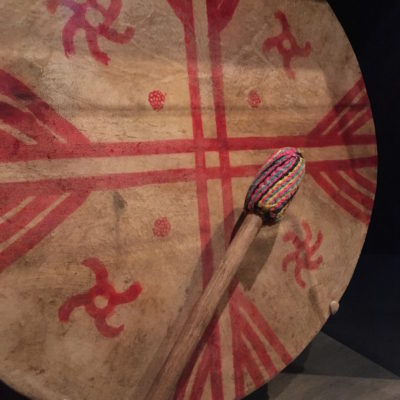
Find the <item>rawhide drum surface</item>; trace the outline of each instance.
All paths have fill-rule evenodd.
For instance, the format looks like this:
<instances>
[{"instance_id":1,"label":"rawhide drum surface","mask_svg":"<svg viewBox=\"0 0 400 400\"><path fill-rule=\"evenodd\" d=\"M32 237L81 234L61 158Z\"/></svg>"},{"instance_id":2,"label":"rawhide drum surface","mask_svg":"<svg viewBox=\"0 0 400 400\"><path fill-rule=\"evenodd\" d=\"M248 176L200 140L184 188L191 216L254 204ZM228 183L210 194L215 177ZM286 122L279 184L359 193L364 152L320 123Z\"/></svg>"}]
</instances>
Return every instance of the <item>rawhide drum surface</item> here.
<instances>
[{"instance_id":1,"label":"rawhide drum surface","mask_svg":"<svg viewBox=\"0 0 400 400\"><path fill-rule=\"evenodd\" d=\"M0 7L0 353L0 379L31 398L51 400L143 399L177 335L176 325L181 326L221 258L242 209L247 188L266 158L279 148L289 146L300 148L307 162L304 182L279 226L265 227L249 250L234 288L223 304L177 386L175 399L222 400L239 399L270 380L303 350L329 317L329 304L340 299L352 276L367 230L375 193L377 156L372 115L366 91L353 50L327 2L312 0L2 0Z\"/></svg>"}]
</instances>

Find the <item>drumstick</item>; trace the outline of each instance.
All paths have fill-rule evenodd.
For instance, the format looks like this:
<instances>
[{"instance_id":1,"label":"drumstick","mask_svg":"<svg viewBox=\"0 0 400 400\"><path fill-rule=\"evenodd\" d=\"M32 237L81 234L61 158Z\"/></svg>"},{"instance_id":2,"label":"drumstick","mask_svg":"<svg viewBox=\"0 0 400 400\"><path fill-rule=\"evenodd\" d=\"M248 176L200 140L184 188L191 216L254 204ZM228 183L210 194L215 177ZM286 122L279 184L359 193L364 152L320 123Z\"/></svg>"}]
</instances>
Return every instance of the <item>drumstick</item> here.
<instances>
[{"instance_id":1,"label":"drumstick","mask_svg":"<svg viewBox=\"0 0 400 400\"><path fill-rule=\"evenodd\" d=\"M156 378L154 384L146 396L146 400L165 400L172 396L172 392L184 368L212 318L221 299L224 295L237 271L239 266L247 251L263 224L278 223L298 189L305 172L305 161L301 154L294 148L284 148L275 153L265 164L261 169L250 187L246 196L244 208L246 212L246 217L228 248L223 260L213 275L204 291L192 310L189 317L185 323L177 340Z\"/></svg>"}]
</instances>

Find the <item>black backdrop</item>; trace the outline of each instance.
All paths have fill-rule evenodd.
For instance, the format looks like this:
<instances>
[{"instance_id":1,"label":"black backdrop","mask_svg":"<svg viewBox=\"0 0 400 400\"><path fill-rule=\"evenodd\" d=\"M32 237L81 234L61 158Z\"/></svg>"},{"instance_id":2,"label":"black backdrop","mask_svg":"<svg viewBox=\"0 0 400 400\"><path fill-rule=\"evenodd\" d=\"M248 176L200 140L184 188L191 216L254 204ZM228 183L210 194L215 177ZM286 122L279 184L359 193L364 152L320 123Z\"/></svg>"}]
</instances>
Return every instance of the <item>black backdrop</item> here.
<instances>
[{"instance_id":1,"label":"black backdrop","mask_svg":"<svg viewBox=\"0 0 400 400\"><path fill-rule=\"evenodd\" d=\"M343 26L353 46L361 67L372 107L376 129L379 156L378 185L372 219L364 247L353 278L341 302L340 312L329 320L323 330L329 335L395 373L400 375L400 213L400 140L400 8L400 0L330 0L329 2ZM25 399L3 385L0 389L0 400L20 400ZM266 388L263 388L246 400L266 400Z\"/></svg>"},{"instance_id":2,"label":"black backdrop","mask_svg":"<svg viewBox=\"0 0 400 400\"><path fill-rule=\"evenodd\" d=\"M358 58L371 102L376 130L378 149L378 184L373 213L365 244L353 278L341 302L340 312L334 317L330 319L324 328L324 332L400 376L400 210L400 163L399 139L400 130L400 2L396 0L374 1L344 0L331 0L330 3L347 34Z\"/></svg>"}]
</instances>

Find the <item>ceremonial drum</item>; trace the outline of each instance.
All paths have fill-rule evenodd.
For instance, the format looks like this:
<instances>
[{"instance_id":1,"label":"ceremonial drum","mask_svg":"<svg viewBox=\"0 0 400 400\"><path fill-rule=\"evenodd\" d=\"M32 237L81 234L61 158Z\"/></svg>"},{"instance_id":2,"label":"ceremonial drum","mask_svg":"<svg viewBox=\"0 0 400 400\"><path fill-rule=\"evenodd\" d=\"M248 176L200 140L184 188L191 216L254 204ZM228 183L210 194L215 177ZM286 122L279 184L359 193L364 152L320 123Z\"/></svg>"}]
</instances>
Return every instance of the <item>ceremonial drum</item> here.
<instances>
[{"instance_id":1,"label":"ceremonial drum","mask_svg":"<svg viewBox=\"0 0 400 400\"><path fill-rule=\"evenodd\" d=\"M144 399L190 311L222 257L241 211L248 186L267 157L279 148L288 146L300 149L306 161L306 177L281 223L264 227L247 254L231 291L226 296L176 387L175 399L220 400L240 399L271 379L297 356L314 337L330 315L330 304L340 299L352 275L368 228L376 185L377 156L372 115L366 90L353 50L327 2L323 0L2 0L0 8L0 315L0 379L28 397L49 400Z\"/></svg>"}]
</instances>

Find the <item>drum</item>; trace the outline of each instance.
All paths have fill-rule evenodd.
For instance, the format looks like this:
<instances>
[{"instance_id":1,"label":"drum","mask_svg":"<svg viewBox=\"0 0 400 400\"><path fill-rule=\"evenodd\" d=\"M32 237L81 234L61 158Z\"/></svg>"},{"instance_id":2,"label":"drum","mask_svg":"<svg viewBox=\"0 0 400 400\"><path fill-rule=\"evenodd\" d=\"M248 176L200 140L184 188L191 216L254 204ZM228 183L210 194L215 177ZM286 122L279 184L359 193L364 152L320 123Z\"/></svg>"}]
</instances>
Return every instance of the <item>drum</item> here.
<instances>
[{"instance_id":1,"label":"drum","mask_svg":"<svg viewBox=\"0 0 400 400\"><path fill-rule=\"evenodd\" d=\"M266 158L282 146L299 147L306 158L306 175L300 190L280 224L263 228L246 256L233 289L225 298L182 376L174 394L176 399L220 400L239 399L269 381L303 350L330 316L330 303L339 301L353 273L369 224L376 185L377 152L370 104L354 53L343 31L326 1L242 0L2 0L0 16L0 272L0 355L0 379L29 397L46 400L144 399L191 309L223 255L241 211L248 186Z\"/></svg>"}]
</instances>

